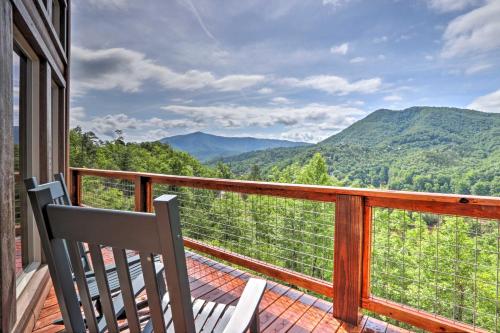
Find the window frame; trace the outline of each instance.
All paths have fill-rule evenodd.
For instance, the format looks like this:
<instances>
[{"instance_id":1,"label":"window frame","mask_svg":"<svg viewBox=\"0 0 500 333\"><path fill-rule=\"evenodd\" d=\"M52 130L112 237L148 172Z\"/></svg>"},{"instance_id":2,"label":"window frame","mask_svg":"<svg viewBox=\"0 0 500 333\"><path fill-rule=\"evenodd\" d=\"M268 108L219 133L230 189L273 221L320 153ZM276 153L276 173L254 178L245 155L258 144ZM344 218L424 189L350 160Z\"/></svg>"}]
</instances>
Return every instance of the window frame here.
<instances>
[{"instance_id":1,"label":"window frame","mask_svg":"<svg viewBox=\"0 0 500 333\"><path fill-rule=\"evenodd\" d=\"M40 164L39 148L40 146L39 136L40 128L40 107L39 103L40 97L40 59L29 43L18 29L14 27L14 50L21 58L19 106L20 154L23 154L20 160L20 172L21 178L32 176L39 176ZM42 257L41 244L33 214L27 199L26 191L20 191L21 201L21 235L23 270L16 278L16 298L19 298L31 279L42 263Z\"/></svg>"}]
</instances>

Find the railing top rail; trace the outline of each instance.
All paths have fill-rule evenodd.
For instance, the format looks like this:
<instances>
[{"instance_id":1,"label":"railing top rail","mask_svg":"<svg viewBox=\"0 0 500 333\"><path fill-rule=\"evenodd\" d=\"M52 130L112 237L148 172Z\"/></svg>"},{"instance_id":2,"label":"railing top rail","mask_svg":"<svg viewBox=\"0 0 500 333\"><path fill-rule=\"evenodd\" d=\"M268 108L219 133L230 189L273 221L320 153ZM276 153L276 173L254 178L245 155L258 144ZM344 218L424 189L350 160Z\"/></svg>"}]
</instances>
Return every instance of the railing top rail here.
<instances>
[{"instance_id":1,"label":"railing top rail","mask_svg":"<svg viewBox=\"0 0 500 333\"><path fill-rule=\"evenodd\" d=\"M134 180L139 176L148 178L153 182L181 186L238 192L254 194L263 194L294 198L298 198L322 201L335 201L336 195L351 195L362 196L372 200L377 205L383 200L409 201L428 202L428 203L461 204L465 207L476 206L492 206L500 211L500 197L467 195L433 193L357 188L311 185L291 184L264 182L211 178L169 175L152 173L108 170L77 168L70 168L82 175L106 177L115 179Z\"/></svg>"},{"instance_id":2,"label":"railing top rail","mask_svg":"<svg viewBox=\"0 0 500 333\"><path fill-rule=\"evenodd\" d=\"M481 330L468 324L458 322L418 309L372 295L370 289L372 252L373 228L373 208L383 207L393 209L401 209L409 211L500 220L500 197L411 192L312 185L289 184L168 175L151 173L78 168L70 168L72 175L72 191L76 198L75 202L80 203L78 197L82 192L83 185L81 176L94 176L119 180L126 180L135 183L136 207L149 207L152 195L152 184L160 184L201 189L273 196L317 201L336 202L336 209L330 211L335 222L334 255L333 265L334 272L349 272L347 284L339 275L333 274L334 281L323 281L255 259L250 258L194 239L185 239L185 244L194 249L247 268L268 276L305 288L330 297L334 295L344 302L336 305L337 310L345 306L343 313L338 311L334 315L348 322L356 322L360 301L361 307L431 331L456 332L476 332ZM145 205L137 205L138 200ZM352 255L357 252L357 259ZM386 223L394 223L389 219ZM402 223L406 224L406 217ZM117 185L111 182L110 186Z\"/></svg>"}]
</instances>

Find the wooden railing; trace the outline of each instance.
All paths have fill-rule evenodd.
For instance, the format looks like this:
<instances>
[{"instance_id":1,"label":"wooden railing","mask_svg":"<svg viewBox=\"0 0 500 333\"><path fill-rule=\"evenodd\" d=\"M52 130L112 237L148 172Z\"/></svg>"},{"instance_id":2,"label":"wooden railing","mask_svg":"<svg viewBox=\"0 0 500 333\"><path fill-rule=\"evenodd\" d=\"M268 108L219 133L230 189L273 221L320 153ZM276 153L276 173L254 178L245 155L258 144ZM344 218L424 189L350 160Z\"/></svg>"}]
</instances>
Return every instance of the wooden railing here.
<instances>
[{"instance_id":1,"label":"wooden railing","mask_svg":"<svg viewBox=\"0 0 500 333\"><path fill-rule=\"evenodd\" d=\"M370 282L371 274L373 208L384 208L424 213L441 214L492 220L500 220L500 198L463 195L424 193L383 190L346 188L326 186L286 184L179 176L133 172L72 168L70 176L70 190L73 204L78 205L82 204L82 176L92 176L132 182L134 186L135 211L152 212L153 184L260 195L335 203L335 216L331 217L335 224L333 282L325 281L245 256L189 238L185 238L185 246L296 286L333 298L334 316L351 324L357 324L362 308L433 332L474 332L483 331L479 327L470 325L372 295Z\"/></svg>"}]
</instances>

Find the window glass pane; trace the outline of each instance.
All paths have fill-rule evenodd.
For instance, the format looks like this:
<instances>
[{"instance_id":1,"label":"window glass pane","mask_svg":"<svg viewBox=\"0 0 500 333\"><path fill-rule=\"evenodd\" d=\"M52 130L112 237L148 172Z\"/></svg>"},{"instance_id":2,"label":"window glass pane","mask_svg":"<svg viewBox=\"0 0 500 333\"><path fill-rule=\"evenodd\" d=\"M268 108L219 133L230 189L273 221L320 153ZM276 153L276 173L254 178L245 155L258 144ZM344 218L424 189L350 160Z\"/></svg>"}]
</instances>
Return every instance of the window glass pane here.
<instances>
[{"instance_id":1,"label":"window glass pane","mask_svg":"<svg viewBox=\"0 0 500 333\"><path fill-rule=\"evenodd\" d=\"M20 127L20 94L21 86L20 82L21 78L21 58L15 51L13 54L13 103L14 115L13 119L14 151L15 161L14 159L15 185L15 225L16 247L16 278L23 270L23 263L22 256L23 250L22 229L23 225L22 220L23 215L21 210L22 206L21 189L22 191L22 163Z\"/></svg>"},{"instance_id":2,"label":"window glass pane","mask_svg":"<svg viewBox=\"0 0 500 333\"><path fill-rule=\"evenodd\" d=\"M61 12L59 2L58 0L53 0L52 5L52 22L55 30L58 35L60 34L60 16Z\"/></svg>"}]
</instances>

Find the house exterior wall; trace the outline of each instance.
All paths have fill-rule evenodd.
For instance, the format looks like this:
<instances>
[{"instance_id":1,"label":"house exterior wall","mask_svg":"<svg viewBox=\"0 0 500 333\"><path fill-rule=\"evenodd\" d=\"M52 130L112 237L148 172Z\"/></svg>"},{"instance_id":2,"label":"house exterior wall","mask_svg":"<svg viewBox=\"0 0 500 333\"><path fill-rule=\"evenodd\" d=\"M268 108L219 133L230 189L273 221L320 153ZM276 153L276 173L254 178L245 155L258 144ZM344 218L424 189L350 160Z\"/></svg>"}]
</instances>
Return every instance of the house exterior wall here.
<instances>
[{"instance_id":1,"label":"house exterior wall","mask_svg":"<svg viewBox=\"0 0 500 333\"><path fill-rule=\"evenodd\" d=\"M69 94L69 48L70 0L15 0L0 0L0 326L0 332L22 331L28 328L36 313L36 303L32 299L47 289L48 273L43 261L37 232L26 200L22 201L24 205L22 209L25 217L22 223L23 261L29 264L29 269L16 277L15 268L15 236L14 195L15 181L14 177L13 106L13 51L24 56L28 64L23 72L23 83L20 92L22 100L19 112L23 114L19 132L23 139L20 145L23 156L23 164L20 169L22 178L36 176L40 182L51 181L54 173L61 172L67 173L68 164Z\"/></svg>"}]
</instances>

